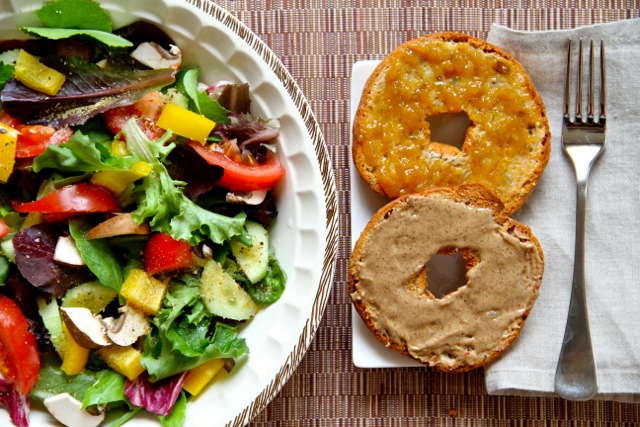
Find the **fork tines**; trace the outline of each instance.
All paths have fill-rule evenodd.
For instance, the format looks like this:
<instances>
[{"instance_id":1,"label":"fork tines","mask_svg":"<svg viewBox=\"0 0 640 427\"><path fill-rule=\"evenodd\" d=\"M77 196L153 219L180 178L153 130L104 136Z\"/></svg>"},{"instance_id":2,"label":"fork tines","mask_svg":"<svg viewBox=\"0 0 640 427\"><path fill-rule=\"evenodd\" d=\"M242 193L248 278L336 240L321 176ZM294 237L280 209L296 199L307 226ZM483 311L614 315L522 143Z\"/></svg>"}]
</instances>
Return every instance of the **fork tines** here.
<instances>
[{"instance_id":1,"label":"fork tines","mask_svg":"<svg viewBox=\"0 0 640 427\"><path fill-rule=\"evenodd\" d=\"M579 48L574 118L571 114L570 100L571 98L572 50L572 41L569 40L564 100L564 118L565 122L573 124L590 124L600 126L604 126L606 121L606 113L605 106L606 102L605 55L604 41L600 40L600 51L599 55L600 59L599 75L600 79L599 90L599 110L596 116L594 109L594 77L596 73L594 71L594 44L593 40L590 41L587 98L587 116L583 118L583 42L581 38Z\"/></svg>"}]
</instances>

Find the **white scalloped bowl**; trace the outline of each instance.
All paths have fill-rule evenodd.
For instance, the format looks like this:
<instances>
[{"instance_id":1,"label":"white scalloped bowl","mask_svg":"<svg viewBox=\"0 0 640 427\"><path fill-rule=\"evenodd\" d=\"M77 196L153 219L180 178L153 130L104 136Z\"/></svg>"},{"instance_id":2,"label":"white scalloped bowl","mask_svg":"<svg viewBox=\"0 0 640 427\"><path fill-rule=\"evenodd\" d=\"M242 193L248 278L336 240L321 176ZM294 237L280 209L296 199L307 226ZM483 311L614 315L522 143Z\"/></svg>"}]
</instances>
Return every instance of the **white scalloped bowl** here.
<instances>
[{"instance_id":1,"label":"white scalloped bowl","mask_svg":"<svg viewBox=\"0 0 640 427\"><path fill-rule=\"evenodd\" d=\"M299 88L280 61L260 39L232 15L209 0L109 0L100 2L111 14L116 28L141 18L158 24L168 32L182 50L187 64L201 66L201 80L207 82L226 80L250 83L253 111L262 116L280 119L282 130L278 151L286 163L287 174L276 189L279 215L271 231L272 243L288 277L286 290L278 302L265 310L243 328L242 336L246 338L251 354L239 362L231 375L221 375L201 395L189 402L185 426L244 426L271 401L290 377L304 355L319 325L327 303L333 279L338 237L338 213L335 184L330 159L322 134L310 108ZM32 0L11 0L2 2L0 14L0 38L26 37L15 29L22 25L41 25L34 12L44 2ZM31 425L35 427L59 425L44 411L33 408L30 415ZM141 416L126 423L131 427L160 426L155 416ZM11 425L6 410L0 408L0 425Z\"/></svg>"}]
</instances>

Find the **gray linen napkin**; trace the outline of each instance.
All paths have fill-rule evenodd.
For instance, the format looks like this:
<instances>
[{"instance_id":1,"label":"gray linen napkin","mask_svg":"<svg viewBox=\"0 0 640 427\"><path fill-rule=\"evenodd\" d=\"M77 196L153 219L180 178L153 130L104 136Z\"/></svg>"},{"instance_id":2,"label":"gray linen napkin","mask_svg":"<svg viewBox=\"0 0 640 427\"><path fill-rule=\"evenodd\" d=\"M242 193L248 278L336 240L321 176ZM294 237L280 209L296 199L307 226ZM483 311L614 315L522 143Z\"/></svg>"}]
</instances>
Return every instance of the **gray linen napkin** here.
<instances>
[{"instance_id":1,"label":"gray linen napkin","mask_svg":"<svg viewBox=\"0 0 640 427\"><path fill-rule=\"evenodd\" d=\"M607 121L606 148L592 169L588 190L586 251L588 308L595 355L598 370L599 392L596 398L625 401L640 401L640 80L640 18L567 30L543 32L520 32L496 25L492 26L488 40L513 55L527 70L545 103L553 137L550 161L534 192L515 218L530 226L544 248L546 265L540 295L520 336L503 357L486 368L486 385L489 394L549 395L553 394L555 370L566 323L573 269L575 225L575 176L569 158L563 153L560 138L567 40L574 39L574 48L578 40L605 39L607 64Z\"/></svg>"}]
</instances>

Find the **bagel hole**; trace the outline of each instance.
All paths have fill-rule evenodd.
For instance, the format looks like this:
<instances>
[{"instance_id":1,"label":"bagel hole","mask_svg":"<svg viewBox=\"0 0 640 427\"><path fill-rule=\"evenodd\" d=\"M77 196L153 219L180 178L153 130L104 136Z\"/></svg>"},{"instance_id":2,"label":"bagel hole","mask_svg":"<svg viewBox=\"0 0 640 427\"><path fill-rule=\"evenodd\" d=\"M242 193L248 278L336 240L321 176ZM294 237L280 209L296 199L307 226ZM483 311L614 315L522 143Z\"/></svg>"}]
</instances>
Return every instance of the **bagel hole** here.
<instances>
[{"instance_id":1,"label":"bagel hole","mask_svg":"<svg viewBox=\"0 0 640 427\"><path fill-rule=\"evenodd\" d=\"M432 116L427 119L431 133L431 141L449 145L461 150L465 139L467 130L472 124L466 112L459 112L457 113L443 113Z\"/></svg>"},{"instance_id":2,"label":"bagel hole","mask_svg":"<svg viewBox=\"0 0 640 427\"><path fill-rule=\"evenodd\" d=\"M425 264L427 289L434 297L440 299L449 294L455 291L466 284L467 262L462 252L455 248L443 248L439 253L434 256Z\"/></svg>"}]
</instances>

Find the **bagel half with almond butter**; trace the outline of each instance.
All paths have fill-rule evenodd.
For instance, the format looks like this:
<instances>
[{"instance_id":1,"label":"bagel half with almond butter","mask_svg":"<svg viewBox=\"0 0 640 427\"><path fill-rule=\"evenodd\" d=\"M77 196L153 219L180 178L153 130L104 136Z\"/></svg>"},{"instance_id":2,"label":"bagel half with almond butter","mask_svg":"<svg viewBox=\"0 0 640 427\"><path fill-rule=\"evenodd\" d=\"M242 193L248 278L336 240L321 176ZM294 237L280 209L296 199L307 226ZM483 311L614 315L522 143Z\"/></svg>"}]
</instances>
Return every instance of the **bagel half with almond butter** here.
<instances>
[{"instance_id":1,"label":"bagel half with almond butter","mask_svg":"<svg viewBox=\"0 0 640 427\"><path fill-rule=\"evenodd\" d=\"M349 292L356 309L366 325L381 343L428 366L450 372L464 372L484 365L499 356L519 334L537 296L544 269L544 256L541 246L529 228L505 215L502 201L483 185L470 183L454 187L440 187L394 199L375 214L358 239L349 261ZM460 250L466 263L466 284L437 299L429 290L429 273L424 265L436 254L450 254Z\"/></svg>"},{"instance_id":2,"label":"bagel half with almond butter","mask_svg":"<svg viewBox=\"0 0 640 427\"><path fill-rule=\"evenodd\" d=\"M367 81L354 119L352 151L355 165L360 174L373 190L390 198L423 191L433 186L454 186L466 182L483 183L504 202L506 213L511 214L520 208L534 188L549 159L550 151L550 132L544 106L526 71L514 58L497 47L482 40L458 33L442 33L428 35L402 44L381 61ZM471 122L461 149L431 139L430 118L441 114L465 112Z\"/></svg>"}]
</instances>

